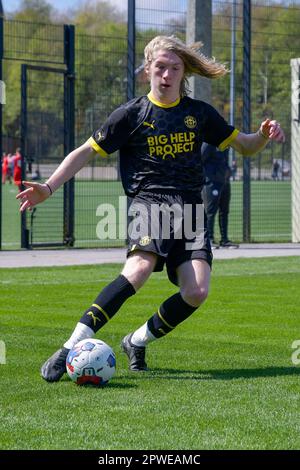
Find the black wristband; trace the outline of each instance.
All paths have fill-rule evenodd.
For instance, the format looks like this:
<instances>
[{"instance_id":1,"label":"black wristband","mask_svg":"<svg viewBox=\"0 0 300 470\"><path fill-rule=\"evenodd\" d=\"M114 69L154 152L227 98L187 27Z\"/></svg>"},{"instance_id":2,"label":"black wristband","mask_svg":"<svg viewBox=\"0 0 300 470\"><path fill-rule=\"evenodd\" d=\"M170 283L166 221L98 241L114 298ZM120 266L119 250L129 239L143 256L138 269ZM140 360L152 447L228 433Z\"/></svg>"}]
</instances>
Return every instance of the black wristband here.
<instances>
[{"instance_id":1,"label":"black wristband","mask_svg":"<svg viewBox=\"0 0 300 470\"><path fill-rule=\"evenodd\" d=\"M49 184L48 183L44 183L48 188L50 192L50 197L53 193L53 192Z\"/></svg>"}]
</instances>

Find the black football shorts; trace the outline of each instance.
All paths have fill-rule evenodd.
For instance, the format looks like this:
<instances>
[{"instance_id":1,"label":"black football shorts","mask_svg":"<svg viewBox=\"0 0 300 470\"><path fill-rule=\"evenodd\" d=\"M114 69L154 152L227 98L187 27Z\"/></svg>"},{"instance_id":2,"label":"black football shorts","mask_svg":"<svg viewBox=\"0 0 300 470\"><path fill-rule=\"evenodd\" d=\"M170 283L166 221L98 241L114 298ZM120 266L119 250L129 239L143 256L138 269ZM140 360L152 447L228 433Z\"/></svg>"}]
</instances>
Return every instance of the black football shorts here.
<instances>
[{"instance_id":1,"label":"black football shorts","mask_svg":"<svg viewBox=\"0 0 300 470\"><path fill-rule=\"evenodd\" d=\"M133 199L129 209L128 244L127 257L138 250L151 252L156 254L158 258L154 271L162 271L165 263L166 264L168 276L171 282L178 286L176 268L184 262L195 259L204 259L211 268L213 258L206 225L206 217L200 193L191 192L180 193L170 190L147 191L143 190Z\"/></svg>"}]
</instances>

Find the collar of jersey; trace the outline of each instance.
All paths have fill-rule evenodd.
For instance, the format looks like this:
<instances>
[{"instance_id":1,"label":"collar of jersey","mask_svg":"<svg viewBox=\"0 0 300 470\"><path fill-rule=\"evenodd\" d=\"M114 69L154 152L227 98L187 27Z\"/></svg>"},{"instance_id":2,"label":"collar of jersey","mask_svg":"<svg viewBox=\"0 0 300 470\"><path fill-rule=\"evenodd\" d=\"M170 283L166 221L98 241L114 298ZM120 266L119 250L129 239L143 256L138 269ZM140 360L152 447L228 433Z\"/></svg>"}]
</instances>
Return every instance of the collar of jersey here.
<instances>
[{"instance_id":1,"label":"collar of jersey","mask_svg":"<svg viewBox=\"0 0 300 470\"><path fill-rule=\"evenodd\" d=\"M147 96L150 101L157 106L164 108L169 108L174 107L178 105L180 101L180 97L175 101L173 103L167 104L162 103L156 100L153 96L151 92L149 92Z\"/></svg>"}]
</instances>

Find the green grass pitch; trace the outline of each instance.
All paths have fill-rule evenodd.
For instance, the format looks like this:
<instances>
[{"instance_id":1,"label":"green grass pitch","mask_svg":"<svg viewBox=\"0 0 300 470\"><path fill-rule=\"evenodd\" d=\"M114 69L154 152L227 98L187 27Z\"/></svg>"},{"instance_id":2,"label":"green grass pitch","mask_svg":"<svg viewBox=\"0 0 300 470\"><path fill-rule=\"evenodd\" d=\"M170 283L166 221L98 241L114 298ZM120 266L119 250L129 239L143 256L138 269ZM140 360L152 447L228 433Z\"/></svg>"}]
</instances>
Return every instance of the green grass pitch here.
<instances>
[{"instance_id":1,"label":"green grass pitch","mask_svg":"<svg viewBox=\"0 0 300 470\"><path fill-rule=\"evenodd\" d=\"M150 372L138 374L128 371L126 358L120 351L119 343L123 336L143 323L164 299L175 292L176 288L166 281L164 273L155 273L141 291L124 305L121 310L97 336L113 347L117 358L117 371L110 383L103 389L78 387L65 376L59 383L48 384L39 377L40 366L69 336L75 324L102 288L119 273L120 265L17 269L1 269L0 340L5 341L7 352L6 364L0 364L0 449L96 449L101 450L124 449L176 449L180 450L207 449L300 449L300 425L299 390L300 366L292 363L292 342L300 339L299 320L300 290L300 257L219 261L214 262L210 297L203 307L168 336L149 345L147 355Z\"/></svg>"}]
</instances>

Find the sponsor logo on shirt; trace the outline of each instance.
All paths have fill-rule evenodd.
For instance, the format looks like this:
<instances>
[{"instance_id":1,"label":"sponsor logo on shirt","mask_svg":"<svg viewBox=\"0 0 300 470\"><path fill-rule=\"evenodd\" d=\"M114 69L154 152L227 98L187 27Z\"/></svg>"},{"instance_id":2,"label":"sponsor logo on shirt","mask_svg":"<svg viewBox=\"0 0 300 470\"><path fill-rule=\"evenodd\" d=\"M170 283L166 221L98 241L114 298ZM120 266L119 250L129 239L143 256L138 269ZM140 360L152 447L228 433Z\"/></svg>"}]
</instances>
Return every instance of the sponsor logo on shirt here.
<instances>
[{"instance_id":1,"label":"sponsor logo on shirt","mask_svg":"<svg viewBox=\"0 0 300 470\"><path fill-rule=\"evenodd\" d=\"M172 133L168 135L163 134L156 136L149 136L147 140L149 148L149 155L152 157L160 157L164 159L168 156L170 156L174 159L181 154L185 154L193 151L195 143L195 138L196 134L193 132L180 132L176 133Z\"/></svg>"}]
</instances>

